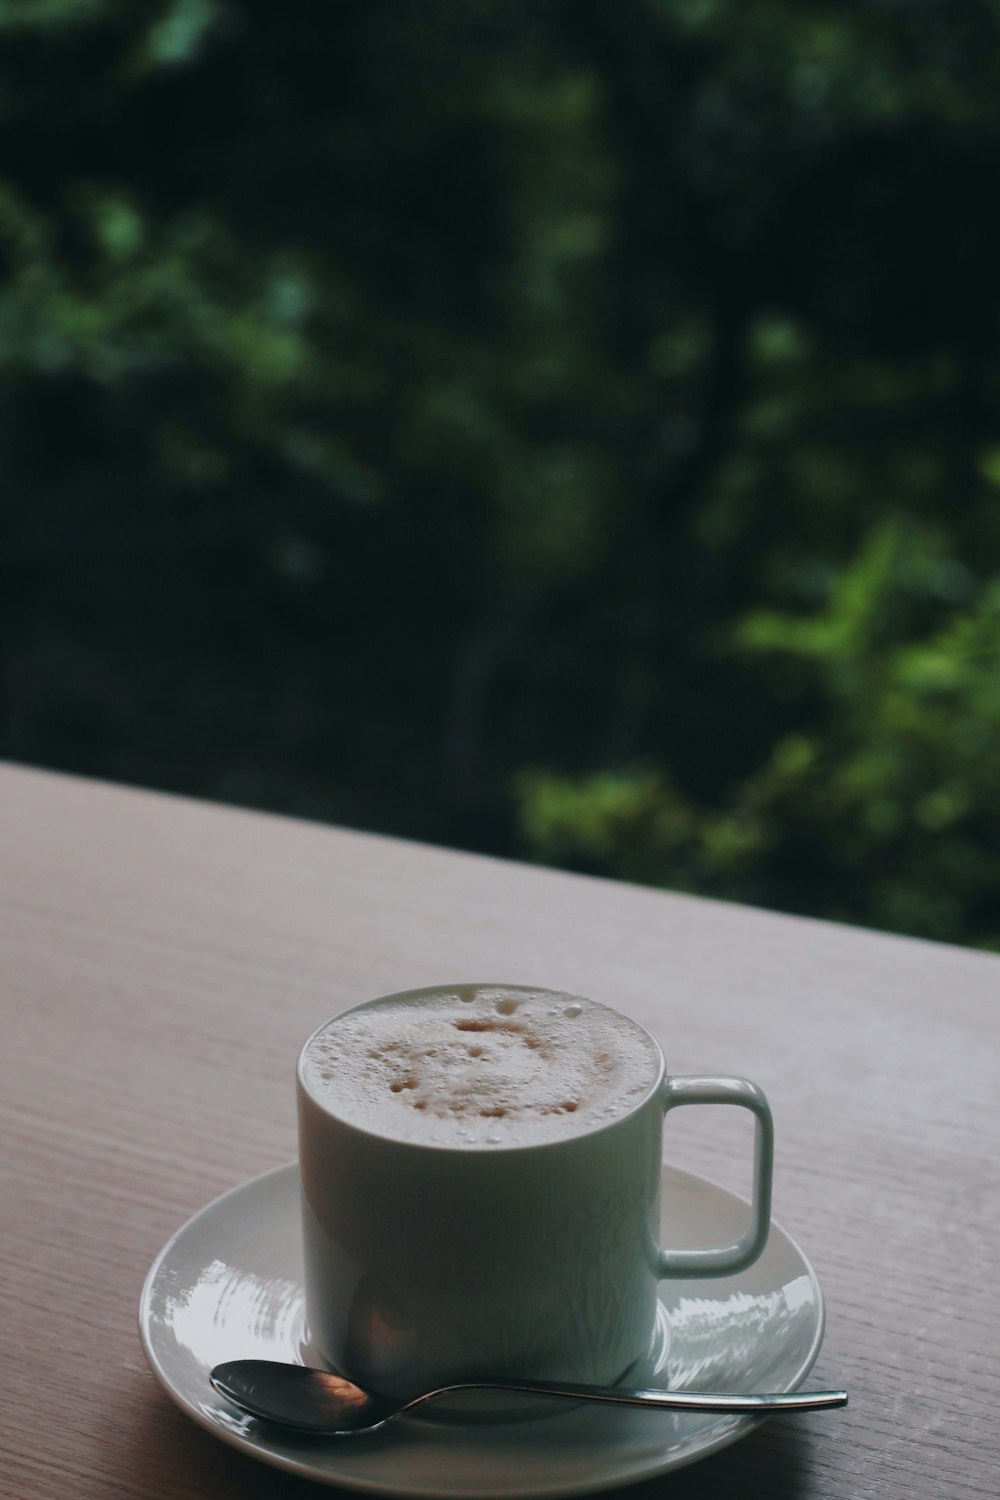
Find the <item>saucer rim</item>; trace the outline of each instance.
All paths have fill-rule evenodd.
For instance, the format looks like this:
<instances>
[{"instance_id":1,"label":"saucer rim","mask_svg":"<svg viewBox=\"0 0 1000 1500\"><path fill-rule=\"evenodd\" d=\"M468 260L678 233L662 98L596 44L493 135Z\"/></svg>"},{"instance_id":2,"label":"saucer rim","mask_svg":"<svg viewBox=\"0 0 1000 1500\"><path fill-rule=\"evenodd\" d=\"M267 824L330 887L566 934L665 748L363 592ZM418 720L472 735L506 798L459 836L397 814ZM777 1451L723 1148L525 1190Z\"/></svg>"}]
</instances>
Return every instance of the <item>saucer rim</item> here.
<instances>
[{"instance_id":1,"label":"saucer rim","mask_svg":"<svg viewBox=\"0 0 1000 1500\"><path fill-rule=\"evenodd\" d=\"M169 1378L155 1346L151 1328L150 1303L160 1273L177 1246L202 1218L224 1210L227 1200L262 1186L271 1178L298 1176L298 1162L293 1159L251 1176L216 1195L187 1218L166 1241L148 1269L140 1295L138 1313L140 1343L150 1369L171 1401L203 1430L243 1454L282 1471L334 1488L339 1487L361 1494L396 1497L400 1500L427 1500L431 1492L419 1484L413 1486L356 1474L341 1476L276 1449L257 1433L252 1438L218 1423ZM669 1446L660 1460L629 1476L601 1471L569 1481L563 1478L533 1483L528 1478L523 1486L472 1487L461 1491L470 1500L553 1500L593 1494L651 1480L714 1455L748 1435L766 1421L766 1416L748 1416L732 1419L732 1427L692 1451L669 1457ZM812 1286L816 1315L812 1340L791 1381L775 1388L790 1391L799 1388L817 1360L826 1331L826 1303L816 1271L796 1239L772 1216L770 1230L777 1229L798 1259ZM723 1195L749 1209L749 1200L712 1178L662 1162L661 1182L666 1175Z\"/></svg>"}]
</instances>

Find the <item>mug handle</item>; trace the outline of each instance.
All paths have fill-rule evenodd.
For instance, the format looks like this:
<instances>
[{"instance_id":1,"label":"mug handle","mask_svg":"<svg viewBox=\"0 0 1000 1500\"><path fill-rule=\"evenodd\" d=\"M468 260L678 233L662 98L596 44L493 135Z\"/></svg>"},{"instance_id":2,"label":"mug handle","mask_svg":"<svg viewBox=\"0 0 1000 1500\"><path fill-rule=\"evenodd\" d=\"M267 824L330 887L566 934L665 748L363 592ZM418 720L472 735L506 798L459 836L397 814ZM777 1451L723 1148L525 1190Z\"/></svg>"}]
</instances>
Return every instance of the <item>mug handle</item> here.
<instances>
[{"instance_id":1,"label":"mug handle","mask_svg":"<svg viewBox=\"0 0 1000 1500\"><path fill-rule=\"evenodd\" d=\"M768 1101L760 1088L749 1080L715 1075L667 1077L660 1096L664 1114L674 1107L696 1104L717 1104L736 1105L750 1110L756 1118L753 1191L750 1226L741 1239L727 1246L707 1249L658 1251L657 1274L660 1279L670 1276L708 1277L730 1274L746 1268L759 1257L767 1241L770 1225L773 1155L773 1121Z\"/></svg>"}]
</instances>

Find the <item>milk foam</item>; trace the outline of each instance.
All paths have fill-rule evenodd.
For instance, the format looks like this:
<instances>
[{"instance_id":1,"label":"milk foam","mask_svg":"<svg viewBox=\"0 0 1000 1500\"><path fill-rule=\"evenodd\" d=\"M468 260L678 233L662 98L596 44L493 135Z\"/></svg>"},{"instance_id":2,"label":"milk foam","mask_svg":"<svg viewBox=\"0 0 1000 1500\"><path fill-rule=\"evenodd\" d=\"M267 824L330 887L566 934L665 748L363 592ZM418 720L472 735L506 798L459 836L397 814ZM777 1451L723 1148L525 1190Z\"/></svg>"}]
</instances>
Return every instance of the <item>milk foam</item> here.
<instances>
[{"instance_id":1,"label":"milk foam","mask_svg":"<svg viewBox=\"0 0 1000 1500\"><path fill-rule=\"evenodd\" d=\"M336 1017L310 1039L301 1066L306 1087L326 1108L366 1130L404 1140L452 1147L529 1145L584 1134L628 1112L646 1096L658 1077L660 1058L654 1042L638 1025L607 1007L568 994L511 987L464 986L389 998Z\"/></svg>"}]
</instances>

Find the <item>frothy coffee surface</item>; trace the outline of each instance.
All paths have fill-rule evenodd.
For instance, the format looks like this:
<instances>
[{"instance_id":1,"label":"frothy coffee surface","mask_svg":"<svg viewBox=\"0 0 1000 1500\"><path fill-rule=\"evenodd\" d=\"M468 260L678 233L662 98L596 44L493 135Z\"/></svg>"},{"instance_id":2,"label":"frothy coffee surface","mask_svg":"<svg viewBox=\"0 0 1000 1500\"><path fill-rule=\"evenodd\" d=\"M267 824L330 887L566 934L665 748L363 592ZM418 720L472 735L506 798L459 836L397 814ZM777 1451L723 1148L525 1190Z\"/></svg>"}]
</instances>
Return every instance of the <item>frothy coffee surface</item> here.
<instances>
[{"instance_id":1,"label":"frothy coffee surface","mask_svg":"<svg viewBox=\"0 0 1000 1500\"><path fill-rule=\"evenodd\" d=\"M418 1143L475 1147L525 1145L584 1134L631 1110L655 1084L661 1062L654 1042L641 1027L609 1008L571 995L511 987L465 986L382 1000L333 1019L310 1040L303 1059L303 1078L311 1093L338 1116L372 1132Z\"/></svg>"}]
</instances>

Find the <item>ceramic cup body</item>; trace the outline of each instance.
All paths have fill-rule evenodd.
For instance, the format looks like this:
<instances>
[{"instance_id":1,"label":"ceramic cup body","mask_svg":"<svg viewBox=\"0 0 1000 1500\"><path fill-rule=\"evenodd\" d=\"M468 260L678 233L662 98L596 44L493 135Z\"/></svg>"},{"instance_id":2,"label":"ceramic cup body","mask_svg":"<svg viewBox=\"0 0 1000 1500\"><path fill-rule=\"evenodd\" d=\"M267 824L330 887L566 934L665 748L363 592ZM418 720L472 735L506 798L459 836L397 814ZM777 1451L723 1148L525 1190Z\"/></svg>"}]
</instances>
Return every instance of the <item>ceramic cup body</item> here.
<instances>
[{"instance_id":1,"label":"ceramic cup body","mask_svg":"<svg viewBox=\"0 0 1000 1500\"><path fill-rule=\"evenodd\" d=\"M760 1091L743 1079L668 1079L660 1049L652 1042L648 1085L626 1113L598 1127L529 1145L471 1147L422 1144L358 1125L310 1087L303 1065L312 1038L300 1056L297 1079L306 1307L311 1339L328 1363L375 1391L404 1396L446 1381L492 1375L614 1383L649 1352L656 1319L658 1281L667 1274L719 1274L750 1263L764 1246L769 1222L770 1116ZM744 1240L733 1246L675 1253L659 1245L663 1116L672 1105L693 1102L742 1103L758 1116L754 1219ZM423 989L395 999L419 1000L437 992Z\"/></svg>"}]
</instances>

